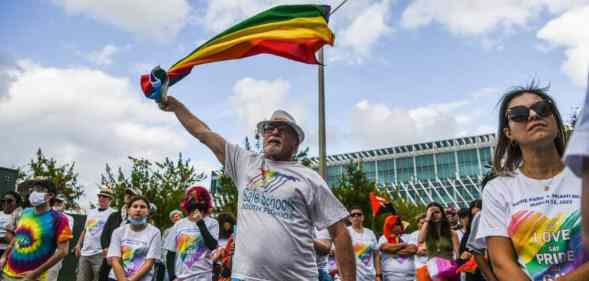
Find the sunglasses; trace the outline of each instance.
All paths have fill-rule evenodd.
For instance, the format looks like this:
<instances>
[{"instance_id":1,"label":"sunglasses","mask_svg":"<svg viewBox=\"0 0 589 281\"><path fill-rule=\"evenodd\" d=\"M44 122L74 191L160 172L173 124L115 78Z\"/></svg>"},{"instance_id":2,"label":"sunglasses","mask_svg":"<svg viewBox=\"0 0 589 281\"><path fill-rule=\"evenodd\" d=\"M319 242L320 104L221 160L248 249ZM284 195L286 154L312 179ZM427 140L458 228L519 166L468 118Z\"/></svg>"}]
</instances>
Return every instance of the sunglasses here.
<instances>
[{"instance_id":1,"label":"sunglasses","mask_svg":"<svg viewBox=\"0 0 589 281\"><path fill-rule=\"evenodd\" d=\"M286 132L286 131L291 129L289 125L279 122L275 122L277 123L267 123L262 126L262 133L267 135L270 134L276 129L281 133Z\"/></svg>"},{"instance_id":2,"label":"sunglasses","mask_svg":"<svg viewBox=\"0 0 589 281\"><path fill-rule=\"evenodd\" d=\"M532 110L539 116L544 118L549 116L553 113L552 106L549 102L545 101L540 101L535 103L529 107L523 106L515 106L508 109L507 114L507 118L512 121L520 123L525 122L529 119L530 114L530 110Z\"/></svg>"},{"instance_id":3,"label":"sunglasses","mask_svg":"<svg viewBox=\"0 0 589 281\"><path fill-rule=\"evenodd\" d=\"M360 217L364 215L361 213L350 213L350 216L353 217Z\"/></svg>"}]
</instances>

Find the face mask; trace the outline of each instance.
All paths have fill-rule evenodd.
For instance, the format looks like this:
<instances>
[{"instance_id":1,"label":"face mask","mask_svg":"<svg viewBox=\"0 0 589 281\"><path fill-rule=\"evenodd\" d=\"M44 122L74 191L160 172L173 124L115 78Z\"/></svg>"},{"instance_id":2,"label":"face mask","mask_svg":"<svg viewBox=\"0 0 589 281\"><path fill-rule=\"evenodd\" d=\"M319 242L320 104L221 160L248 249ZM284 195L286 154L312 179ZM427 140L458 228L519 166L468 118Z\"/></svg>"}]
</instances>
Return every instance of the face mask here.
<instances>
[{"instance_id":1,"label":"face mask","mask_svg":"<svg viewBox=\"0 0 589 281\"><path fill-rule=\"evenodd\" d=\"M39 192L33 191L29 196L29 200L32 206L35 207L42 205L46 202L45 196L46 198L46 193L44 192Z\"/></svg>"},{"instance_id":2,"label":"face mask","mask_svg":"<svg viewBox=\"0 0 589 281\"><path fill-rule=\"evenodd\" d=\"M137 220L132 218L131 216L128 220L129 224L134 225L139 225L146 224L147 222L147 218L145 217L141 219L137 219Z\"/></svg>"},{"instance_id":3,"label":"face mask","mask_svg":"<svg viewBox=\"0 0 589 281\"><path fill-rule=\"evenodd\" d=\"M65 206L62 205L62 206L57 207L59 206L54 207L55 210L59 212L63 212L65 208Z\"/></svg>"}]
</instances>

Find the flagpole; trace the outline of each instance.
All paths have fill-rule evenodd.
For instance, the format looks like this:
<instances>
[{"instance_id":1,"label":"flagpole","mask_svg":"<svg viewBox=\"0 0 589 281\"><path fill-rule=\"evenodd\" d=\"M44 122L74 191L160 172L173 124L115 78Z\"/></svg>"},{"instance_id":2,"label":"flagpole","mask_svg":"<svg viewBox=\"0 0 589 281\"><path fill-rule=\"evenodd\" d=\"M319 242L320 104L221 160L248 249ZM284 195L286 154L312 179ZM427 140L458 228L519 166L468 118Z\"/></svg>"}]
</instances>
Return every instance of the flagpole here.
<instances>
[{"instance_id":1,"label":"flagpole","mask_svg":"<svg viewBox=\"0 0 589 281\"><path fill-rule=\"evenodd\" d=\"M318 56L318 60L320 64L318 67L318 108L319 142L319 173L325 180L327 175L326 170L326 130L325 107L325 87L324 64L325 64L324 57L324 48L320 48ZM348 0L343 0L337 7L330 12L330 16L334 14L337 10L343 6Z\"/></svg>"}]
</instances>

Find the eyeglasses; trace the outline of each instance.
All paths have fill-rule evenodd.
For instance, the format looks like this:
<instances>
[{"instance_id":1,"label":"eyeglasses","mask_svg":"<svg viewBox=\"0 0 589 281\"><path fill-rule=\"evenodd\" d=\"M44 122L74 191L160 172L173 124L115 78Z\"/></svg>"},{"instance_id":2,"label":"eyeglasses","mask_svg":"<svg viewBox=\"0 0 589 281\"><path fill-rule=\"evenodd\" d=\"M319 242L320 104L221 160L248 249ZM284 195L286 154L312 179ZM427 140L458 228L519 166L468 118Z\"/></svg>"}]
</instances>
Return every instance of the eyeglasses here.
<instances>
[{"instance_id":1,"label":"eyeglasses","mask_svg":"<svg viewBox=\"0 0 589 281\"><path fill-rule=\"evenodd\" d=\"M360 217L364 215L361 213L350 213L350 217Z\"/></svg>"},{"instance_id":2,"label":"eyeglasses","mask_svg":"<svg viewBox=\"0 0 589 281\"><path fill-rule=\"evenodd\" d=\"M552 106L549 102L545 101L538 101L529 107L523 106L515 106L507 110L507 115L508 119L514 122L519 122L517 123L526 122L529 118L530 114L530 110L533 110L538 116L542 117L546 117L550 116L553 112Z\"/></svg>"},{"instance_id":3,"label":"eyeglasses","mask_svg":"<svg viewBox=\"0 0 589 281\"><path fill-rule=\"evenodd\" d=\"M278 129L278 131L282 133L290 129L290 126L284 123L280 122L276 122L272 123L267 123L262 126L262 134L263 134L267 135L272 133L275 130L273 129Z\"/></svg>"}]
</instances>

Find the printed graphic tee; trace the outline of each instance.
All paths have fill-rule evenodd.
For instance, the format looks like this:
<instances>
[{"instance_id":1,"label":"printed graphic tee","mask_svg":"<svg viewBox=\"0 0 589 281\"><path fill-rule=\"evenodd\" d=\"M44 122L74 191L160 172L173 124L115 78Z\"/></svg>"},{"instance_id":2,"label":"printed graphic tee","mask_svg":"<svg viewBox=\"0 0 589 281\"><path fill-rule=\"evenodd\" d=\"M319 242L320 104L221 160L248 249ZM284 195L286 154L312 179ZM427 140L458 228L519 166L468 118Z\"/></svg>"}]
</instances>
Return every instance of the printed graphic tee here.
<instances>
[{"instance_id":1,"label":"printed graphic tee","mask_svg":"<svg viewBox=\"0 0 589 281\"><path fill-rule=\"evenodd\" d=\"M27 208L23 212L15 230L15 243L13 248L8 255L7 262L3 269L3 273L9 277L16 278L19 274L36 269L48 260L54 253L57 247L58 243L71 240L73 236L66 217L62 214L52 209L37 215L34 208ZM44 280L46 273L45 271L39 279Z\"/></svg>"},{"instance_id":2,"label":"printed graphic tee","mask_svg":"<svg viewBox=\"0 0 589 281\"><path fill-rule=\"evenodd\" d=\"M14 228L14 223L12 214L7 214L0 210L0 237L5 238L6 236L7 230L13 230ZM0 250L5 250L9 244L5 243L0 243Z\"/></svg>"},{"instance_id":3,"label":"printed graphic tee","mask_svg":"<svg viewBox=\"0 0 589 281\"><path fill-rule=\"evenodd\" d=\"M314 228L322 230L347 217L348 212L333 194L323 179L314 171L296 162L280 161L273 161L228 143L225 148L225 172L233 181L238 189L238 213L235 255L233 259L232 278L239 280L317 280L318 272L313 244L313 234Z\"/></svg>"},{"instance_id":4,"label":"printed graphic tee","mask_svg":"<svg viewBox=\"0 0 589 281\"><path fill-rule=\"evenodd\" d=\"M414 280L415 276L415 260L414 255L405 256L397 255L392 255L384 251L381 251L382 255L382 268L383 274L387 276L387 280L410 281ZM401 242L404 243L416 245L416 239L414 239L413 235L402 234L400 238ZM380 249L384 244L389 243L387 239L384 235L379 239L377 248Z\"/></svg>"},{"instance_id":5,"label":"printed graphic tee","mask_svg":"<svg viewBox=\"0 0 589 281\"><path fill-rule=\"evenodd\" d=\"M129 224L125 224L114 230L111 238L111 242L108 251L107 258L119 257L126 277L129 278L136 274L146 261L148 259L161 259L161 235L159 229L148 223L146 228L139 232L133 231ZM153 266L148 273L144 275L141 281L152 281L154 273ZM112 268L108 277L117 280Z\"/></svg>"},{"instance_id":6,"label":"printed graphic tee","mask_svg":"<svg viewBox=\"0 0 589 281\"><path fill-rule=\"evenodd\" d=\"M507 237L512 240L521 268L532 280L537 281L555 280L559 277L574 270L586 260L582 244L580 209L581 181L566 167L561 173L551 179L545 180L538 180L526 177L519 170L512 176L499 177L489 182L483 193L483 206L478 233L478 238L497 236Z\"/></svg>"},{"instance_id":7,"label":"printed graphic tee","mask_svg":"<svg viewBox=\"0 0 589 281\"><path fill-rule=\"evenodd\" d=\"M181 280L188 280L203 275L203 273L210 277L208 273L212 272L213 267L213 263L210 250L206 246L202 235L196 223L191 221L187 218L183 218L176 223L172 228L169 233L164 244L165 249L176 253L175 270L176 277ZM219 227L217 220L207 217L203 219L210 234L216 239L218 239Z\"/></svg>"},{"instance_id":8,"label":"printed graphic tee","mask_svg":"<svg viewBox=\"0 0 589 281\"><path fill-rule=\"evenodd\" d=\"M81 252L81 256L90 256L98 254L102 251L100 240L101 235L105 224L108 218L115 210L108 208L100 212L98 209L93 209L88 212L88 214L85 225L85 231L86 231Z\"/></svg>"},{"instance_id":9,"label":"printed graphic tee","mask_svg":"<svg viewBox=\"0 0 589 281\"><path fill-rule=\"evenodd\" d=\"M359 233L352 228L352 226L348 226L347 228L350 234L356 259L357 277L356 281L371 281L375 280L375 276L376 274L374 264L374 254L378 249L376 236L371 230L364 228L363 232Z\"/></svg>"}]
</instances>

